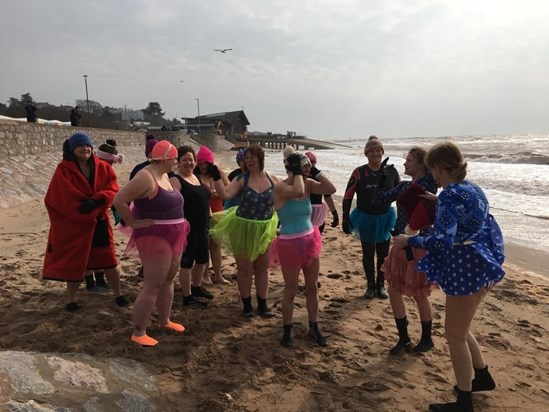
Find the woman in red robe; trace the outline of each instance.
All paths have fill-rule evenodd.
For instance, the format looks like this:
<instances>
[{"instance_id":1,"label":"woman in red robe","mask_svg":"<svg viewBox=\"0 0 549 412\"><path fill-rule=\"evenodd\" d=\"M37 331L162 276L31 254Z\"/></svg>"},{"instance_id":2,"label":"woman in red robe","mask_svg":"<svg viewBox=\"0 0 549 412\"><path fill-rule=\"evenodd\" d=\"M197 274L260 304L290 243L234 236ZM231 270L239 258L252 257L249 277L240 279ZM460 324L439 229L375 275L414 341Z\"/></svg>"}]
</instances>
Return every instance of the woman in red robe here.
<instances>
[{"instance_id":1,"label":"woman in red robe","mask_svg":"<svg viewBox=\"0 0 549 412\"><path fill-rule=\"evenodd\" d=\"M44 200L50 220L50 228L42 275L46 279L67 282L68 292L66 310L72 312L81 308L75 301L75 294L84 277L86 270L105 269L106 277L114 292L118 306L127 306L128 302L120 292L120 274L114 248L112 227L109 220L108 210L116 193L119 189L115 172L111 166L97 158L92 153L93 145L89 136L82 132L77 132L63 143L63 159L54 172Z\"/></svg>"}]
</instances>

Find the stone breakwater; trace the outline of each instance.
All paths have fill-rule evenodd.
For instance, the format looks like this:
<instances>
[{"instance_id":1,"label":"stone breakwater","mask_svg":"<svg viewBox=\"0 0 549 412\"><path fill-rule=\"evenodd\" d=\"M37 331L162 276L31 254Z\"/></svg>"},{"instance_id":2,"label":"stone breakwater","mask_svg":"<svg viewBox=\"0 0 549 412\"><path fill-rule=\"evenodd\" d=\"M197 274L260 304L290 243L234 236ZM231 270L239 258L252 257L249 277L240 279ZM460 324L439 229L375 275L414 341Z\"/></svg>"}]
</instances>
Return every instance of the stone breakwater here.
<instances>
[{"instance_id":1,"label":"stone breakwater","mask_svg":"<svg viewBox=\"0 0 549 412\"><path fill-rule=\"evenodd\" d=\"M42 199L48 189L49 183L57 165L61 161L62 157L60 152L55 153L51 152L38 155L4 157L0 157L0 209L12 207L25 202L33 200ZM119 175L120 184L127 182L127 175L135 165L142 162L146 159L144 153L143 146L137 147L119 147L119 152L124 155L124 162L119 165L114 165L115 169Z\"/></svg>"},{"instance_id":2,"label":"stone breakwater","mask_svg":"<svg viewBox=\"0 0 549 412\"><path fill-rule=\"evenodd\" d=\"M155 378L143 365L135 361L121 358L99 359L80 354L62 354L30 353L15 351L0 352L0 410L37 412L102 411L118 411L147 412L157 409L153 400L160 395Z\"/></svg>"}]
</instances>

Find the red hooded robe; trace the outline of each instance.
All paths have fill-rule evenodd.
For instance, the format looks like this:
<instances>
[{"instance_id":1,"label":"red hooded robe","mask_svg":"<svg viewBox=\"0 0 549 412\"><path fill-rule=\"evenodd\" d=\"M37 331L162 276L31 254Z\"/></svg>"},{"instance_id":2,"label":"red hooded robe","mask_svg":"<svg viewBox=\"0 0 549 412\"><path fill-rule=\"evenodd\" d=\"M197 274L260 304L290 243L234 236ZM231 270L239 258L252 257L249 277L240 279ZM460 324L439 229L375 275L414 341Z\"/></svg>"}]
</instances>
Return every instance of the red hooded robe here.
<instances>
[{"instance_id":1,"label":"red hooded robe","mask_svg":"<svg viewBox=\"0 0 549 412\"><path fill-rule=\"evenodd\" d=\"M110 165L92 155L94 178L92 187L74 161L62 160L55 170L45 197L45 203L50 221L50 228L43 270L43 278L62 281L83 281L86 269L102 269L115 267L118 263L115 254L112 227L109 220L108 210L119 188L116 175L113 169ZM83 200L90 197L96 200L104 199L104 203L88 214L82 214L77 210Z\"/></svg>"}]
</instances>

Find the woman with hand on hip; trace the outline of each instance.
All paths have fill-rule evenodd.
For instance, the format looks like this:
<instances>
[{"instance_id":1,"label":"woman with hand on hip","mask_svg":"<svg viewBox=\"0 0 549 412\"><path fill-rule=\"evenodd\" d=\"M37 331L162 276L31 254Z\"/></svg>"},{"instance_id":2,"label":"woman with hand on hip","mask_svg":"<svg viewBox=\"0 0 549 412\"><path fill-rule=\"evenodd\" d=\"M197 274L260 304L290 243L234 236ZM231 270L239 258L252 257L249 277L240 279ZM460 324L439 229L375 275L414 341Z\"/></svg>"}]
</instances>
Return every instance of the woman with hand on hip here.
<instances>
[{"instance_id":1,"label":"woman with hand on hip","mask_svg":"<svg viewBox=\"0 0 549 412\"><path fill-rule=\"evenodd\" d=\"M495 388L495 384L489 372L478 343L470 331L470 326L480 303L492 287L504 277L502 266L504 260L502 235L497 223L489 212L488 200L480 187L465 179L467 166L458 147L450 142L443 142L432 147L427 154L426 164L435 179L443 189L438 198L436 209L436 217L432 233L427 236L417 236L399 235L394 238L394 246L402 248L408 246L427 249L427 255L418 262L417 269L424 272L428 280L437 282L446 294L445 334L449 345L451 359L457 383L456 389L458 394L456 402L430 405L431 411L473 411L472 392L491 390Z\"/></svg>"},{"instance_id":2,"label":"woman with hand on hip","mask_svg":"<svg viewBox=\"0 0 549 412\"><path fill-rule=\"evenodd\" d=\"M224 211L222 219L211 228L210 234L214 240L234 255L237 267L237 282L243 306L243 317L254 317L254 312L251 301L252 280L255 276L255 282L258 305L258 314L263 317L272 317L273 313L267 304L269 281L268 269L269 265L269 258L268 249L271 242L275 237L278 221L277 215L274 211L274 186L280 179L265 173L264 168L265 153L261 147L253 145L246 148L244 156L247 172L237 177L226 186L222 182L220 173L217 167L213 164L209 166L208 173L213 177L218 195L225 200L240 196L240 204Z\"/></svg>"},{"instance_id":3,"label":"woman with hand on hip","mask_svg":"<svg viewBox=\"0 0 549 412\"><path fill-rule=\"evenodd\" d=\"M285 160L285 167L289 174L288 178L275 184L274 198L275 206L281 223L280 234L272 243L270 249L271 266L280 264L285 282L284 294L282 302L282 311L284 332L281 342L282 346L288 347L293 345L292 330L293 326L292 322L294 301L299 281L299 272L303 270L305 282L306 304L309 321L309 335L314 338L320 346L326 346L326 339L320 332L318 328L318 308L319 304L317 283L319 274L320 256L322 248L322 239L318 227L313 225L311 221L311 210L310 193L332 195L336 190L332 183L317 169L312 166L307 156L297 153L292 153ZM310 173L315 179L306 178Z\"/></svg>"},{"instance_id":4,"label":"woman with hand on hip","mask_svg":"<svg viewBox=\"0 0 549 412\"><path fill-rule=\"evenodd\" d=\"M114 204L126 224L125 228L130 236L126 251L128 253L136 249L142 262L144 277L143 287L136 299L133 310L133 332L130 339L141 346L154 346L158 344L157 340L147 335L146 331L152 311L156 306L160 326L180 333L185 331L184 326L170 320L174 291L173 281L177 273L181 259L181 255L186 248L189 223L185 220L183 206L184 200L180 193L172 187L167 175L177 165L177 150L169 141L160 141L153 148L149 166L142 169L135 176L115 197ZM130 210L130 202L133 202L134 210Z\"/></svg>"}]
</instances>

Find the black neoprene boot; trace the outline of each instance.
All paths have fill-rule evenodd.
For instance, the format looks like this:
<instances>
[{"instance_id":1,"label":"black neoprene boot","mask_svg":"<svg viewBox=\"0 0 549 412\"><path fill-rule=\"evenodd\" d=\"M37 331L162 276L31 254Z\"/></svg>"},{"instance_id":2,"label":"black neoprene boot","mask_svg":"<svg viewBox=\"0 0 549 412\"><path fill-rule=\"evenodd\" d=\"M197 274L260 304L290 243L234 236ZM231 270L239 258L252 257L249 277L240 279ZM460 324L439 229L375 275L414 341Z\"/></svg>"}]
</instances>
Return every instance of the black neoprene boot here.
<instances>
[{"instance_id":1,"label":"black neoprene boot","mask_svg":"<svg viewBox=\"0 0 549 412\"><path fill-rule=\"evenodd\" d=\"M373 272L372 274L366 274L367 280L367 289L365 293L364 294L364 298L367 299L372 299L374 298L376 294L375 279Z\"/></svg>"},{"instance_id":2,"label":"black neoprene boot","mask_svg":"<svg viewBox=\"0 0 549 412\"><path fill-rule=\"evenodd\" d=\"M422 329L422 333L420 341L414 348L414 351L418 353L426 352L435 346L434 345L431 335L432 327L432 320L427 321L421 321Z\"/></svg>"},{"instance_id":3,"label":"black neoprene boot","mask_svg":"<svg viewBox=\"0 0 549 412\"><path fill-rule=\"evenodd\" d=\"M488 366L484 366L486 367L481 369L474 368L474 377L472 381L472 392L490 391L495 389L496 387L495 381L488 370ZM455 385L454 390L458 391L457 385Z\"/></svg>"},{"instance_id":4,"label":"black neoprene boot","mask_svg":"<svg viewBox=\"0 0 549 412\"><path fill-rule=\"evenodd\" d=\"M249 298L241 298L241 299L243 303L243 310L242 315L245 317L254 317L254 312L251 301L251 297L247 297Z\"/></svg>"},{"instance_id":5,"label":"black neoprene boot","mask_svg":"<svg viewBox=\"0 0 549 412\"><path fill-rule=\"evenodd\" d=\"M311 336L317 342L319 346L323 346L321 347L327 346L327 342L325 337L321 334L318 328L318 323L316 322L309 322L309 336Z\"/></svg>"},{"instance_id":6,"label":"black neoprene boot","mask_svg":"<svg viewBox=\"0 0 549 412\"><path fill-rule=\"evenodd\" d=\"M293 346L293 341L292 332L293 324L289 324L287 325L283 325L283 330L284 330L282 339L281 340L281 345L285 347L289 347Z\"/></svg>"},{"instance_id":7,"label":"black neoprene boot","mask_svg":"<svg viewBox=\"0 0 549 412\"><path fill-rule=\"evenodd\" d=\"M439 404L429 404L429 410L435 412L474 412L472 398L472 392L468 392L462 391L458 389L457 399L456 402L447 403Z\"/></svg>"},{"instance_id":8,"label":"black neoprene boot","mask_svg":"<svg viewBox=\"0 0 549 412\"><path fill-rule=\"evenodd\" d=\"M377 296L381 299L387 299L389 296L384 286L384 272L378 270L377 280L376 284L376 288Z\"/></svg>"},{"instance_id":9,"label":"black neoprene boot","mask_svg":"<svg viewBox=\"0 0 549 412\"><path fill-rule=\"evenodd\" d=\"M257 295L258 309L257 307L258 314L262 317L266 318L270 318L274 316L274 314L267 304L267 300Z\"/></svg>"},{"instance_id":10,"label":"black neoprene boot","mask_svg":"<svg viewBox=\"0 0 549 412\"><path fill-rule=\"evenodd\" d=\"M397 343L390 351L390 355L396 355L400 354L404 352L408 352L411 350L412 346L411 340L408 334L407 328L408 324L407 318L398 318L400 319L395 318L395 322L397 327L399 339Z\"/></svg>"}]
</instances>

